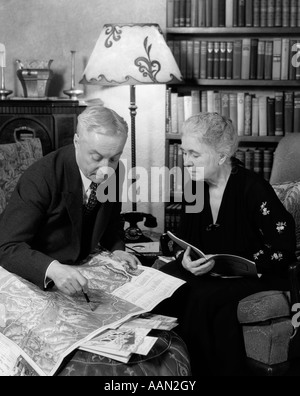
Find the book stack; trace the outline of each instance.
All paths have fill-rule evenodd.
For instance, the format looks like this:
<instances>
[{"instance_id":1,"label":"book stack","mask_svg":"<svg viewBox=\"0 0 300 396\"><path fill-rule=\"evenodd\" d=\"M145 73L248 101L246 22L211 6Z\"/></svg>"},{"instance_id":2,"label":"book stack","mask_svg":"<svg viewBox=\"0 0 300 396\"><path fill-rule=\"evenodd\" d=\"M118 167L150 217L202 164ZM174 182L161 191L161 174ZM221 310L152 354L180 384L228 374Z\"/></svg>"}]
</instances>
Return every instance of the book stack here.
<instances>
[{"instance_id":1,"label":"book stack","mask_svg":"<svg viewBox=\"0 0 300 396\"><path fill-rule=\"evenodd\" d=\"M190 27L300 27L300 4L298 0L167 0L167 28Z\"/></svg>"},{"instance_id":2,"label":"book stack","mask_svg":"<svg viewBox=\"0 0 300 396\"><path fill-rule=\"evenodd\" d=\"M268 182L270 179L273 163L274 155L274 149L270 148L263 148L259 147L257 148L239 148L235 155L244 165L248 169L262 175Z\"/></svg>"},{"instance_id":3,"label":"book stack","mask_svg":"<svg viewBox=\"0 0 300 396\"><path fill-rule=\"evenodd\" d=\"M171 49L185 79L190 80L208 79L223 80L273 80L277 81L296 80L300 80L300 67L298 67L298 61L300 57L300 39L278 38L262 39L248 38L224 41L190 40L168 40L168 44Z\"/></svg>"},{"instance_id":4,"label":"book stack","mask_svg":"<svg viewBox=\"0 0 300 396\"><path fill-rule=\"evenodd\" d=\"M287 92L283 91L273 92L252 93L241 91L236 92L232 91L216 91L210 90L206 91L192 90L190 95L179 96L178 93L171 93L168 89L169 93L167 97L169 111L166 117L167 133L175 134L181 136L183 122L191 116L203 112L216 112L227 118L231 119L236 130L239 136L276 136L281 137L288 133L300 133L300 92ZM171 152L169 155L170 164L174 166L173 159L179 147L170 147ZM180 165L182 161L180 157Z\"/></svg>"},{"instance_id":5,"label":"book stack","mask_svg":"<svg viewBox=\"0 0 300 396\"><path fill-rule=\"evenodd\" d=\"M179 230L181 218L182 204L176 203L171 203L166 207L165 214L165 228L170 231L176 234Z\"/></svg>"}]
</instances>

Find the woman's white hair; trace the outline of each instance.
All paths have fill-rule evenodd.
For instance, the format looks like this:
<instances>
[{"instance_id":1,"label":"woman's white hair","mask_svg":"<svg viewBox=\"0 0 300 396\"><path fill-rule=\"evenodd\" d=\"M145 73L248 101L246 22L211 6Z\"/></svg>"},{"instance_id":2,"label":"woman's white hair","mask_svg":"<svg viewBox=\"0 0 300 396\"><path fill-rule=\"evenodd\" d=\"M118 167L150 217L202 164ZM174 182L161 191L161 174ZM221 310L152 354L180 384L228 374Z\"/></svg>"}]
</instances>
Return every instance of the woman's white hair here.
<instances>
[{"instance_id":1,"label":"woman's white hair","mask_svg":"<svg viewBox=\"0 0 300 396\"><path fill-rule=\"evenodd\" d=\"M112 136L117 135L122 135L127 138L128 134L128 125L125 120L116 113L116 112L101 105L95 105L93 106L88 106L84 112L78 116L77 132L79 136L81 132L84 132L91 133L91 132L103 134Z\"/></svg>"},{"instance_id":2,"label":"woman's white hair","mask_svg":"<svg viewBox=\"0 0 300 396\"><path fill-rule=\"evenodd\" d=\"M216 113L200 113L200 114L193 116L183 123L182 136L191 135L198 137L199 141L204 143L212 148L221 155L231 158L234 155L238 148L238 136L233 125L231 120L224 117Z\"/></svg>"}]
</instances>

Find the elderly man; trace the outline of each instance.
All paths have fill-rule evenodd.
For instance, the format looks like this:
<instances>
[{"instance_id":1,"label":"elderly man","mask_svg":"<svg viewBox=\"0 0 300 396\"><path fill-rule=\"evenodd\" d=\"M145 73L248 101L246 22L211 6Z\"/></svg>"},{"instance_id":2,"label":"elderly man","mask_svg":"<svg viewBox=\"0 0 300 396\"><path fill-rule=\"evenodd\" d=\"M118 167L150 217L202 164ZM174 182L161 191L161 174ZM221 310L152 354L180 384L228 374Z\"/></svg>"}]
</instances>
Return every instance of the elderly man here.
<instances>
[{"instance_id":1,"label":"elderly man","mask_svg":"<svg viewBox=\"0 0 300 396\"><path fill-rule=\"evenodd\" d=\"M46 156L31 167L23 175L0 221L0 266L30 281L43 289L54 283L59 290L69 295L86 290L87 281L76 269L76 265L96 248L98 243L114 253L115 257L126 261L135 268L139 261L133 256L125 252L120 221L121 202L99 203L96 197L96 189L112 171L119 175L119 162L127 139L128 127L125 121L113 111L102 106L93 106L88 108L79 116L77 131L72 145L64 147Z\"/></svg>"}]
</instances>

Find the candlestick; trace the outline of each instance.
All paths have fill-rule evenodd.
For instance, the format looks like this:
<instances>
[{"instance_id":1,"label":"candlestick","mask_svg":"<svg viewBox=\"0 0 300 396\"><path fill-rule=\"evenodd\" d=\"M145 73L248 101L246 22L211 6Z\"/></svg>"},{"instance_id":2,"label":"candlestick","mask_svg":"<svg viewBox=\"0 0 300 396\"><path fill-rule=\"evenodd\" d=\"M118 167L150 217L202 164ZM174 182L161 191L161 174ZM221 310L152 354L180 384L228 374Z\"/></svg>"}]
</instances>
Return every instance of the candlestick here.
<instances>
[{"instance_id":1,"label":"candlestick","mask_svg":"<svg viewBox=\"0 0 300 396\"><path fill-rule=\"evenodd\" d=\"M78 100L78 96L82 95L83 93L83 91L75 88L75 57L76 51L72 50L71 51L71 88L68 90L64 90L63 92L70 97L71 100Z\"/></svg>"}]
</instances>

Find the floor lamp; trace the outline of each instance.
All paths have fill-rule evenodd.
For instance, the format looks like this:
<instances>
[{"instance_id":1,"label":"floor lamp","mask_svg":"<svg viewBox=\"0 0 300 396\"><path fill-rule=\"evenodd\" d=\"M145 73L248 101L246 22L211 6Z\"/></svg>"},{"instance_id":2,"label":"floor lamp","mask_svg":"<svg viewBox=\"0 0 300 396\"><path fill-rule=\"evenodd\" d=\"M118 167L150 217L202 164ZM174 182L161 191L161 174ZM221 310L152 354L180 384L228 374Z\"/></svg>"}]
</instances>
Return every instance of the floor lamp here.
<instances>
[{"instance_id":1,"label":"floor lamp","mask_svg":"<svg viewBox=\"0 0 300 396\"><path fill-rule=\"evenodd\" d=\"M135 169L137 164L136 159L136 118L137 114L136 95L136 85L155 84L177 84L183 81L182 75L172 53L165 40L159 25L155 24L108 24L103 27L98 40L89 60L80 83L107 86L117 86L130 85L130 91L131 140L131 161L133 176L133 184L132 211L137 213L136 187L135 186L136 180ZM154 220L147 216L145 226L156 226ZM138 216L133 217L133 222L137 222ZM139 229L133 226L132 228Z\"/></svg>"}]
</instances>

